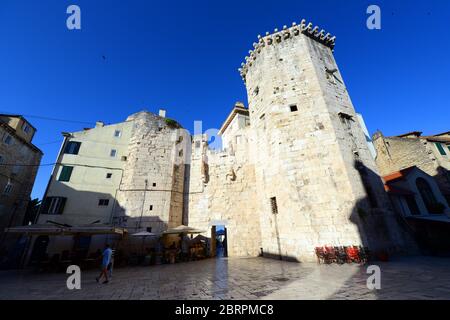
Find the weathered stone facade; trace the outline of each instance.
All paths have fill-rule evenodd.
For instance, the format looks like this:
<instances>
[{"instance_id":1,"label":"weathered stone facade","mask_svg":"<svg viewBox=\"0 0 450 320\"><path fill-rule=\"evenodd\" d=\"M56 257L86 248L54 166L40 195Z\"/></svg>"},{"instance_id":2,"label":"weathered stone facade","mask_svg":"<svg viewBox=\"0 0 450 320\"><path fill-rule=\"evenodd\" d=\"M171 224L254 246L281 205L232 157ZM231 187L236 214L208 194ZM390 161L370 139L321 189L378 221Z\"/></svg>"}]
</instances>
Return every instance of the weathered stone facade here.
<instances>
[{"instance_id":1,"label":"weathered stone facade","mask_svg":"<svg viewBox=\"0 0 450 320\"><path fill-rule=\"evenodd\" d=\"M152 232L162 232L169 228L178 226L182 223L183 213L183 202L185 166L187 154L186 145L190 145L190 137L183 128L167 124L165 118L146 112L141 112L131 116L126 120L134 122L133 132L129 143L127 160L124 168L123 177L117 195L117 201L118 205L115 210L113 223L128 227L132 230L140 230L148 227L152 228ZM126 216L126 221L122 220Z\"/></svg>"},{"instance_id":2,"label":"weathered stone facade","mask_svg":"<svg viewBox=\"0 0 450 320\"><path fill-rule=\"evenodd\" d=\"M388 175L394 172L415 166L435 179L438 184L441 191L445 196L450 206L450 147L450 135L446 134L430 136L422 136L420 132L414 132L398 136L388 137L384 136L381 132L377 132L373 138L374 144L377 151L377 155L376 162L382 176ZM439 144L444 154L440 154L437 144Z\"/></svg>"},{"instance_id":3,"label":"weathered stone facade","mask_svg":"<svg viewBox=\"0 0 450 320\"><path fill-rule=\"evenodd\" d=\"M261 38L240 71L247 88L250 117L250 127L240 132L245 138L240 150L217 155L207 150L202 157L194 156L191 165L191 186L198 185L198 194L189 193L189 224L196 227L205 227L213 224L214 219L224 220L227 224L229 251L233 253L257 252L260 247L266 255L284 257L302 261L314 259L314 247L324 245L367 245L373 250L397 250L410 244L409 239L395 217L386 196L373 159L368 149L363 132L356 118L354 109L332 53L333 42L319 40L313 31L303 24ZM206 159L209 171L208 182L201 184L197 175L201 170L199 162ZM244 190L248 193L243 202L231 194ZM234 180L227 180L232 168L235 174ZM235 248L233 243L246 244L246 248ZM237 223L240 230L232 230Z\"/></svg>"},{"instance_id":4,"label":"weathered stone facade","mask_svg":"<svg viewBox=\"0 0 450 320\"><path fill-rule=\"evenodd\" d=\"M0 115L0 241L3 239L4 229L8 227L18 226L24 224L24 219L34 182L41 159L43 153L31 143L36 130L22 116L6 115ZM2 243L6 247L10 245Z\"/></svg>"}]
</instances>

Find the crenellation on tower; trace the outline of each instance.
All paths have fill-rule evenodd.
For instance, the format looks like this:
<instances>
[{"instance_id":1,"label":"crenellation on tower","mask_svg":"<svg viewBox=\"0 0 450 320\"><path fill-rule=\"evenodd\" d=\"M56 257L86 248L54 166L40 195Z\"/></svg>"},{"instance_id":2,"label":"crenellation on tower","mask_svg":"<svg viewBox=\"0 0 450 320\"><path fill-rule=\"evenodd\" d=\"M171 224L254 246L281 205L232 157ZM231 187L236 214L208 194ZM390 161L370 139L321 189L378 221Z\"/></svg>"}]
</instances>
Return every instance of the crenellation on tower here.
<instances>
[{"instance_id":1,"label":"crenellation on tower","mask_svg":"<svg viewBox=\"0 0 450 320\"><path fill-rule=\"evenodd\" d=\"M253 42L253 48L255 49L249 51L249 55L245 57L245 63L241 63L241 68L238 69L243 80L245 82L248 69L252 66L258 55L265 46L270 46L281 42L293 37L296 37L302 34L324 45L332 50L334 49L336 37L332 36L323 29L321 29L317 26L313 27L312 23L305 24L307 20L303 19L298 26L296 22L293 22L291 27L284 25L280 32L276 27L273 33L266 32L265 36L258 35L258 42Z\"/></svg>"}]
</instances>

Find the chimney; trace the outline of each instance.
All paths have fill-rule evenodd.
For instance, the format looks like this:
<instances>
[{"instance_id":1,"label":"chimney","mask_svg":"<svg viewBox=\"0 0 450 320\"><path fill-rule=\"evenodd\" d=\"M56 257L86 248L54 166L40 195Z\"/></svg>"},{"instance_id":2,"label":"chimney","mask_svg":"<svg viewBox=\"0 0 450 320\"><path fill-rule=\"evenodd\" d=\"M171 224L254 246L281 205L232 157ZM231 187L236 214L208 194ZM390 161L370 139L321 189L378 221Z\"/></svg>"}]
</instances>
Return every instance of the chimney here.
<instances>
[{"instance_id":1,"label":"chimney","mask_svg":"<svg viewBox=\"0 0 450 320\"><path fill-rule=\"evenodd\" d=\"M163 118L167 117L166 116L166 110L164 109L160 109L159 112L159 116Z\"/></svg>"},{"instance_id":2,"label":"chimney","mask_svg":"<svg viewBox=\"0 0 450 320\"><path fill-rule=\"evenodd\" d=\"M96 128L100 127L104 127L105 123L101 121L97 121L95 126Z\"/></svg>"}]
</instances>

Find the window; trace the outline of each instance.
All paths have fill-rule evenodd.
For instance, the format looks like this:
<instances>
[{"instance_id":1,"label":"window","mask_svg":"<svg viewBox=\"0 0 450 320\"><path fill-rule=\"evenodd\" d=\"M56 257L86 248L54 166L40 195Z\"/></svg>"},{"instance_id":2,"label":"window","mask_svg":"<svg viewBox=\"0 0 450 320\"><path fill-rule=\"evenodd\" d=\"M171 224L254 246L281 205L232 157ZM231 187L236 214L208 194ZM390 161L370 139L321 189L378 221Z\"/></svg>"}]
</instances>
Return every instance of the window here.
<instances>
[{"instance_id":1,"label":"window","mask_svg":"<svg viewBox=\"0 0 450 320\"><path fill-rule=\"evenodd\" d=\"M3 164L4 163L4 159L3 156L0 155L0 164Z\"/></svg>"},{"instance_id":2,"label":"window","mask_svg":"<svg viewBox=\"0 0 450 320\"><path fill-rule=\"evenodd\" d=\"M107 173L106 176L107 179L111 179L112 177L112 173Z\"/></svg>"},{"instance_id":3,"label":"window","mask_svg":"<svg viewBox=\"0 0 450 320\"><path fill-rule=\"evenodd\" d=\"M445 156L446 154L445 150L442 144L437 142L435 144L440 154Z\"/></svg>"},{"instance_id":4,"label":"window","mask_svg":"<svg viewBox=\"0 0 450 320\"><path fill-rule=\"evenodd\" d=\"M45 214L62 214L64 209L67 198L63 197L48 197L44 199L42 206L42 213Z\"/></svg>"},{"instance_id":5,"label":"window","mask_svg":"<svg viewBox=\"0 0 450 320\"><path fill-rule=\"evenodd\" d=\"M12 136L9 135L8 134L4 140L4 143L7 145L11 145L13 143L13 139Z\"/></svg>"},{"instance_id":6,"label":"window","mask_svg":"<svg viewBox=\"0 0 450 320\"><path fill-rule=\"evenodd\" d=\"M127 156L122 156L121 159L121 161L127 161Z\"/></svg>"},{"instance_id":7,"label":"window","mask_svg":"<svg viewBox=\"0 0 450 320\"><path fill-rule=\"evenodd\" d=\"M64 153L67 154L71 154L76 155L80 152L79 151L81 144L81 142L79 142L71 141L67 143Z\"/></svg>"},{"instance_id":8,"label":"window","mask_svg":"<svg viewBox=\"0 0 450 320\"><path fill-rule=\"evenodd\" d=\"M183 155L183 150L180 150L179 152L179 156L182 157Z\"/></svg>"},{"instance_id":9,"label":"window","mask_svg":"<svg viewBox=\"0 0 450 320\"><path fill-rule=\"evenodd\" d=\"M111 149L110 153L110 157L116 157L117 151L116 149Z\"/></svg>"},{"instance_id":10,"label":"window","mask_svg":"<svg viewBox=\"0 0 450 320\"><path fill-rule=\"evenodd\" d=\"M297 105L291 105L290 107L290 111L293 112L297 112L298 110L298 109Z\"/></svg>"},{"instance_id":11,"label":"window","mask_svg":"<svg viewBox=\"0 0 450 320\"><path fill-rule=\"evenodd\" d=\"M153 205L150 205L149 210L152 211L153 209Z\"/></svg>"},{"instance_id":12,"label":"window","mask_svg":"<svg viewBox=\"0 0 450 320\"><path fill-rule=\"evenodd\" d=\"M195 144L195 148L200 148L201 144L200 141L196 141Z\"/></svg>"},{"instance_id":13,"label":"window","mask_svg":"<svg viewBox=\"0 0 450 320\"><path fill-rule=\"evenodd\" d=\"M108 206L109 204L109 199L99 199L98 206Z\"/></svg>"},{"instance_id":14,"label":"window","mask_svg":"<svg viewBox=\"0 0 450 320\"><path fill-rule=\"evenodd\" d=\"M418 178L416 181L416 186L429 213L438 214L436 213L441 213L438 207L439 207L438 203L430 185L429 184L424 178Z\"/></svg>"},{"instance_id":15,"label":"window","mask_svg":"<svg viewBox=\"0 0 450 320\"><path fill-rule=\"evenodd\" d=\"M11 183L7 183L7 184L4 189L3 193L7 195L11 193L12 191L13 186L12 185Z\"/></svg>"},{"instance_id":16,"label":"window","mask_svg":"<svg viewBox=\"0 0 450 320\"><path fill-rule=\"evenodd\" d=\"M119 130L115 130L114 135L114 137L118 137L117 138L121 137L121 131Z\"/></svg>"},{"instance_id":17,"label":"window","mask_svg":"<svg viewBox=\"0 0 450 320\"><path fill-rule=\"evenodd\" d=\"M276 197L272 197L271 199L270 197L270 201L272 214L278 214L278 210Z\"/></svg>"},{"instance_id":18,"label":"window","mask_svg":"<svg viewBox=\"0 0 450 320\"><path fill-rule=\"evenodd\" d=\"M156 183L153 183L152 186L155 187L156 187Z\"/></svg>"},{"instance_id":19,"label":"window","mask_svg":"<svg viewBox=\"0 0 450 320\"><path fill-rule=\"evenodd\" d=\"M31 127L26 123L24 123L22 127L22 130L26 133L28 134L31 130Z\"/></svg>"},{"instance_id":20,"label":"window","mask_svg":"<svg viewBox=\"0 0 450 320\"><path fill-rule=\"evenodd\" d=\"M71 173L72 175L73 167L71 166L63 166L60 174L59 177L58 181L61 181L66 182L70 181Z\"/></svg>"}]
</instances>

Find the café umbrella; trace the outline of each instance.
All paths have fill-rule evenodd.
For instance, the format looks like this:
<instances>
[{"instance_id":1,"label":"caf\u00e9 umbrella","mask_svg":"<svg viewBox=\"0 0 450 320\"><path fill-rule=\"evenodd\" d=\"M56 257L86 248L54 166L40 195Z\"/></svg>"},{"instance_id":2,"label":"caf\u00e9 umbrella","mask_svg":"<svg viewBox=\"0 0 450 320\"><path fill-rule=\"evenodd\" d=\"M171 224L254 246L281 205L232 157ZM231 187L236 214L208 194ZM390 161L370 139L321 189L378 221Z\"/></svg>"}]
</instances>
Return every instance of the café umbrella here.
<instances>
[{"instance_id":1,"label":"caf\u00e9 umbrella","mask_svg":"<svg viewBox=\"0 0 450 320\"><path fill-rule=\"evenodd\" d=\"M143 231L139 232L136 233L130 235L132 236L135 237L142 237L142 251L144 250L144 246L145 240L147 237L158 236L158 234L153 233L146 231Z\"/></svg>"},{"instance_id":2,"label":"caf\u00e9 umbrella","mask_svg":"<svg viewBox=\"0 0 450 320\"><path fill-rule=\"evenodd\" d=\"M206 232L206 231L183 225L180 225L180 226L173 228L168 229L167 231L163 232L163 234L179 234L183 233L188 234L197 234Z\"/></svg>"}]
</instances>

